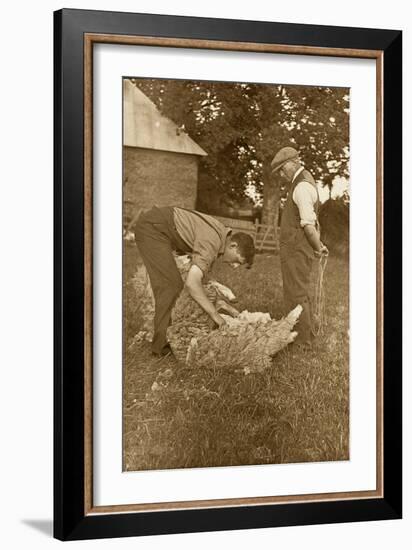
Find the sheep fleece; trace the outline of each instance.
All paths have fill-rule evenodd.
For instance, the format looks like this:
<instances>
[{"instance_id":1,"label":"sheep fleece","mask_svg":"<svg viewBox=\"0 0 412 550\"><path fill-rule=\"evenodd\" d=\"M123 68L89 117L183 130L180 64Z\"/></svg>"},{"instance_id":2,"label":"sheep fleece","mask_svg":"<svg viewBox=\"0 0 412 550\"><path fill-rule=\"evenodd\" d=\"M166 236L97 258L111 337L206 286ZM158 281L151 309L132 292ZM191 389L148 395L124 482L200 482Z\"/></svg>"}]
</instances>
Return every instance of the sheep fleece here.
<instances>
[{"instance_id":1,"label":"sheep fleece","mask_svg":"<svg viewBox=\"0 0 412 550\"><path fill-rule=\"evenodd\" d=\"M213 331L206 336L193 337L190 343L186 359L187 364L203 366L210 366L223 365L229 368L242 369L246 375L252 372L260 372L271 366L272 357L279 351L293 341L297 333L292 330L300 314L301 307L297 306L287 317L279 321L271 320L264 322L251 322L245 319L237 323L229 323L223 328Z\"/></svg>"},{"instance_id":2,"label":"sheep fleece","mask_svg":"<svg viewBox=\"0 0 412 550\"><path fill-rule=\"evenodd\" d=\"M214 323L198 304L192 299L185 289L177 300L172 316L172 323L168 330L167 336L174 354L177 359L189 365L201 367L213 367L222 366L239 370L243 370L246 375L252 372L260 372L271 366L272 357L279 351L293 341L297 334L293 329L302 310L301 305L297 307L281 320L272 320L268 314L243 312L236 318L221 314L227 323L224 327L212 330ZM212 301L215 297L211 288L209 292L206 286L206 291Z\"/></svg>"}]
</instances>

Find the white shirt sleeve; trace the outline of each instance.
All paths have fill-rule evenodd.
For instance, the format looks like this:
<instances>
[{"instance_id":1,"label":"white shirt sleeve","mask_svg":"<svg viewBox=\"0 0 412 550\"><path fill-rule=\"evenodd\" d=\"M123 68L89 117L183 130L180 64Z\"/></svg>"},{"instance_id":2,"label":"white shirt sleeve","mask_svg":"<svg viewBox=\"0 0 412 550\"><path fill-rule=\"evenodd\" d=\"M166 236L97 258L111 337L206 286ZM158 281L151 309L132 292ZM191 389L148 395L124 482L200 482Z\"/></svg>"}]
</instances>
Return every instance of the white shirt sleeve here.
<instances>
[{"instance_id":1,"label":"white shirt sleeve","mask_svg":"<svg viewBox=\"0 0 412 550\"><path fill-rule=\"evenodd\" d=\"M300 223L303 228L306 225L316 225L317 218L315 210L315 205L318 199L318 195L317 191L313 185L306 181L301 181L295 187L292 198L298 208L301 220Z\"/></svg>"}]
</instances>

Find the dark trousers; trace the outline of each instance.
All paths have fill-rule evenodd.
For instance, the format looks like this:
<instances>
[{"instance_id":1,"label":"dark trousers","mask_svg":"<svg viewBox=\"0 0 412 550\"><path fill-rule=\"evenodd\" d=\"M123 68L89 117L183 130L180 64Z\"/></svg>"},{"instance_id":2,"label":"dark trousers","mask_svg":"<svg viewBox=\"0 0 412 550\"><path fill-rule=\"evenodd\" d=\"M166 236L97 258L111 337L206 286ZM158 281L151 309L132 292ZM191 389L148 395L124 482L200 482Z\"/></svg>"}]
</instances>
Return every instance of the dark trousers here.
<instances>
[{"instance_id":1,"label":"dark trousers","mask_svg":"<svg viewBox=\"0 0 412 550\"><path fill-rule=\"evenodd\" d=\"M173 307L183 287L183 282L174 259L173 250L177 250L183 253L189 252L187 245L181 239L174 228L173 209L169 207L161 208L154 207L140 216L134 227L135 239L138 249L148 272L155 300L154 335L152 343L152 351L159 354L167 343L166 333L171 321L171 315Z\"/></svg>"},{"instance_id":2,"label":"dark trousers","mask_svg":"<svg viewBox=\"0 0 412 550\"><path fill-rule=\"evenodd\" d=\"M283 283L284 303L287 314L299 304L301 305L303 309L298 322L295 327L298 335L295 341L299 343L311 343L313 336L311 303L309 290L311 274L313 266L313 257L304 250L289 247L281 245L280 252L282 277Z\"/></svg>"}]
</instances>

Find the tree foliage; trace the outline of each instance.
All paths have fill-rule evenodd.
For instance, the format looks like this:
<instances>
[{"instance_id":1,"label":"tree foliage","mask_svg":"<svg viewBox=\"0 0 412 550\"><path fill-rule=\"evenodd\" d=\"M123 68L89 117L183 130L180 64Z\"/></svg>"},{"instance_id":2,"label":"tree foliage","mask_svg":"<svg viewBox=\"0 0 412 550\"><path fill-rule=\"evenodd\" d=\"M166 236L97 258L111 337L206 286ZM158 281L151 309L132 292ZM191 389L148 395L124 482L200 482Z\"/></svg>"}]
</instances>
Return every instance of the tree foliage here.
<instances>
[{"instance_id":1,"label":"tree foliage","mask_svg":"<svg viewBox=\"0 0 412 550\"><path fill-rule=\"evenodd\" d=\"M331 253L342 256L346 256L349 252L349 227L350 219L348 203L344 196L334 199L329 199L322 204L319 211L319 220L321 228L322 240L329 249Z\"/></svg>"},{"instance_id":2,"label":"tree foliage","mask_svg":"<svg viewBox=\"0 0 412 550\"><path fill-rule=\"evenodd\" d=\"M209 155L201 159L199 174L199 207L212 212L220 202L241 201L251 188L256 198L263 200L263 209L266 216L276 210L281 194L281 184L270 174L270 162L278 149L289 144L297 148L304 163L318 181L328 184L335 175L348 176L349 112L349 94L346 88L273 85L250 83L235 83L179 80L133 79L134 83L152 100L163 114L174 121L181 130L187 132Z\"/></svg>"}]
</instances>

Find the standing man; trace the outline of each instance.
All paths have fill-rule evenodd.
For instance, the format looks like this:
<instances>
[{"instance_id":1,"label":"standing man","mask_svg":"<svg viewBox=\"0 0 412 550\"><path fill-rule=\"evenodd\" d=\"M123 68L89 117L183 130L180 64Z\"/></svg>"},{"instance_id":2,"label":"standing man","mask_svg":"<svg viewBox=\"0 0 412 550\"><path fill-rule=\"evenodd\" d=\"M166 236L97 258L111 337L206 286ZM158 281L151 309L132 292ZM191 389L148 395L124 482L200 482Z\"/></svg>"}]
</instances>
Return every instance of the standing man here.
<instances>
[{"instance_id":1,"label":"standing man","mask_svg":"<svg viewBox=\"0 0 412 550\"><path fill-rule=\"evenodd\" d=\"M288 195L282 214L280 232L280 254L285 307L287 312L300 304L303 310L296 328L298 335L295 342L306 347L311 347L314 334L312 326L311 304L309 292L310 280L314 256L319 257L323 254L328 254L328 248L320 241L320 232L318 220L319 197L317 187L313 177L301 164L297 150L291 147L284 147L278 151L271 163L272 173L278 172L287 183Z\"/></svg>"},{"instance_id":2,"label":"standing man","mask_svg":"<svg viewBox=\"0 0 412 550\"><path fill-rule=\"evenodd\" d=\"M253 240L249 235L239 232L232 235L232 230L227 228L213 217L196 211L177 207L153 207L152 209L140 215L134 227L135 241L148 272L155 300L154 335L152 343L152 351L154 355L162 356L168 354L171 350L166 338L166 332L171 320L172 309L183 287L183 282L173 256L173 251L184 254L191 253L191 265L188 272L185 285L192 298L204 309L219 327L225 322L206 295L202 285L202 279L218 257L235 267L242 263L251 268L255 252Z\"/></svg>"}]
</instances>

